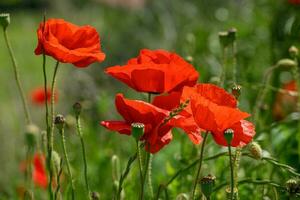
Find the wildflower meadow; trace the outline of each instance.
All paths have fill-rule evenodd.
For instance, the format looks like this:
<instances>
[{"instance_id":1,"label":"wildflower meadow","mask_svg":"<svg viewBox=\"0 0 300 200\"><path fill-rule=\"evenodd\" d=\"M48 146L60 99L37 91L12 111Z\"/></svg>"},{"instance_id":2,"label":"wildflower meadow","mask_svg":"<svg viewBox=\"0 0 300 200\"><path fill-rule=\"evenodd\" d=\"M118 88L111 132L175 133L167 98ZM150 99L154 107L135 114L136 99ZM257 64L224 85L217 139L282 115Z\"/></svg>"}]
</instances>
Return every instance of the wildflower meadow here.
<instances>
[{"instance_id":1,"label":"wildflower meadow","mask_svg":"<svg viewBox=\"0 0 300 200\"><path fill-rule=\"evenodd\" d=\"M41 1L29 0L25 1L5 0L0 3L1 46L0 51L1 70L0 81L0 199L49 200L129 200L133 199L146 200L223 200L289 200L300 199L300 77L299 53L300 43L300 0L260 1L175 0L170 1L132 0L91 0Z\"/></svg>"}]
</instances>

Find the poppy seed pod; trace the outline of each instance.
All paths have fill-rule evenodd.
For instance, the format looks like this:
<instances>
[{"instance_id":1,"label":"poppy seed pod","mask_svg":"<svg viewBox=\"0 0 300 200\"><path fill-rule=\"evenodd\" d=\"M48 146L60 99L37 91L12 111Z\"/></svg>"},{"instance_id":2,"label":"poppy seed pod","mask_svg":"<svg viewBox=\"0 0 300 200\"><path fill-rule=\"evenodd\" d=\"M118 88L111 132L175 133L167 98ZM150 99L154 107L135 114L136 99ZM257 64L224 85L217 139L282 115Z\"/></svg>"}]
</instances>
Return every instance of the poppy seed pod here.
<instances>
[{"instance_id":1,"label":"poppy seed pod","mask_svg":"<svg viewBox=\"0 0 300 200\"><path fill-rule=\"evenodd\" d=\"M73 105L73 109L76 116L77 117L81 114L82 106L79 102L77 102Z\"/></svg>"},{"instance_id":2,"label":"poppy seed pod","mask_svg":"<svg viewBox=\"0 0 300 200\"><path fill-rule=\"evenodd\" d=\"M249 145L249 150L251 154L255 159L260 160L262 157L262 150L260 145L256 142L251 142Z\"/></svg>"},{"instance_id":3,"label":"poppy seed pod","mask_svg":"<svg viewBox=\"0 0 300 200\"><path fill-rule=\"evenodd\" d=\"M64 128L65 120L64 116L59 114L55 117L54 124L56 125L57 129L62 130Z\"/></svg>"},{"instance_id":4,"label":"poppy seed pod","mask_svg":"<svg viewBox=\"0 0 300 200\"><path fill-rule=\"evenodd\" d=\"M145 125L142 123L132 123L131 125L131 129L133 137L137 140L141 139L140 138L144 133Z\"/></svg>"},{"instance_id":5,"label":"poppy seed pod","mask_svg":"<svg viewBox=\"0 0 300 200\"><path fill-rule=\"evenodd\" d=\"M297 47L293 46L292 45L289 49L289 53L291 57L292 58L296 58L298 56L298 52L299 52Z\"/></svg>"},{"instance_id":6,"label":"poppy seed pod","mask_svg":"<svg viewBox=\"0 0 300 200\"><path fill-rule=\"evenodd\" d=\"M228 46L230 43L229 37L228 36L228 32L224 31L220 32L219 32L218 36L219 34L219 38L220 44L221 44L223 48Z\"/></svg>"},{"instance_id":7,"label":"poppy seed pod","mask_svg":"<svg viewBox=\"0 0 300 200\"><path fill-rule=\"evenodd\" d=\"M215 184L215 181L216 177L212 175L208 174L210 175L208 175L204 177L200 180L202 194L203 193L207 199L209 199L213 191L213 188Z\"/></svg>"},{"instance_id":8,"label":"poppy seed pod","mask_svg":"<svg viewBox=\"0 0 300 200\"><path fill-rule=\"evenodd\" d=\"M0 16L0 23L4 30L5 29L7 28L7 27L10 23L10 14L8 13L1 13Z\"/></svg>"},{"instance_id":9,"label":"poppy seed pod","mask_svg":"<svg viewBox=\"0 0 300 200\"><path fill-rule=\"evenodd\" d=\"M300 181L296 179L289 179L286 183L286 188L288 193L292 196L300 193Z\"/></svg>"},{"instance_id":10,"label":"poppy seed pod","mask_svg":"<svg viewBox=\"0 0 300 200\"><path fill-rule=\"evenodd\" d=\"M238 100L241 94L241 88L243 88L239 85L235 85L231 88L231 92L234 97Z\"/></svg>"},{"instance_id":11,"label":"poppy seed pod","mask_svg":"<svg viewBox=\"0 0 300 200\"><path fill-rule=\"evenodd\" d=\"M232 43L236 40L236 36L237 30L236 28L232 28L228 30L228 36L230 43Z\"/></svg>"},{"instance_id":12,"label":"poppy seed pod","mask_svg":"<svg viewBox=\"0 0 300 200\"><path fill-rule=\"evenodd\" d=\"M226 142L227 140L228 145L230 145L233 138L234 132L232 129L227 129L224 131L224 135Z\"/></svg>"},{"instance_id":13,"label":"poppy seed pod","mask_svg":"<svg viewBox=\"0 0 300 200\"><path fill-rule=\"evenodd\" d=\"M34 147L36 144L37 139L36 141L36 139L39 132L39 129L36 125L32 124L31 124L26 126L26 131L25 136L26 142L29 148L30 147Z\"/></svg>"}]
</instances>

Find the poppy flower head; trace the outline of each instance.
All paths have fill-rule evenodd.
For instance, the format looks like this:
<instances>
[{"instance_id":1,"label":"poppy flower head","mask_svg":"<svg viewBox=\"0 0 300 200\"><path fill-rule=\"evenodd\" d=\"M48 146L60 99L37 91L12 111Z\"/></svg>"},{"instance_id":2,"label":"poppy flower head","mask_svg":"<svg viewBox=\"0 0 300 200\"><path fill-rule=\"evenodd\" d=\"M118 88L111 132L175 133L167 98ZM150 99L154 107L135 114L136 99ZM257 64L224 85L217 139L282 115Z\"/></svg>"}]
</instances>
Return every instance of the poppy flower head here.
<instances>
[{"instance_id":1,"label":"poppy flower head","mask_svg":"<svg viewBox=\"0 0 300 200\"><path fill-rule=\"evenodd\" d=\"M34 89L33 89L30 94L31 100L32 103L38 105L44 105L45 101L47 100L49 103L51 100L51 98L52 94L50 89L48 87L47 90L47 95L45 92L44 87L38 87ZM57 90L55 93L55 102L57 101L58 97Z\"/></svg>"},{"instance_id":2,"label":"poppy flower head","mask_svg":"<svg viewBox=\"0 0 300 200\"><path fill-rule=\"evenodd\" d=\"M123 117L124 121L102 121L101 125L110 130L118 132L122 134L131 135L131 124L137 122L145 124L145 129L144 134L140 139L146 141L145 149L152 153L156 153L158 151L172 140L172 136L171 131L172 126L168 124L162 125L163 120L169 115L169 111L161 109L151 104L142 101L125 99L122 94L117 94L116 97L115 102L117 110L122 117Z\"/></svg>"},{"instance_id":3,"label":"poppy flower head","mask_svg":"<svg viewBox=\"0 0 300 200\"><path fill-rule=\"evenodd\" d=\"M105 58L105 54L101 50L100 42L100 38L95 28L88 26L77 26L62 19L48 19L45 23L41 23L37 31L38 39L38 44L34 54L39 55L43 53L43 52L47 55L51 56L55 59L60 62L67 63L71 63L78 67L86 67L92 63L97 62L102 62Z\"/></svg>"},{"instance_id":4,"label":"poppy flower head","mask_svg":"<svg viewBox=\"0 0 300 200\"><path fill-rule=\"evenodd\" d=\"M178 55L164 50L154 50L142 49L138 57L130 59L126 65L120 66L116 66L110 67L106 69L106 73L121 81L137 91L141 92L154 93L164 93L174 91L179 91L185 86L192 86L196 84L199 75L192 65L188 63Z\"/></svg>"}]
</instances>

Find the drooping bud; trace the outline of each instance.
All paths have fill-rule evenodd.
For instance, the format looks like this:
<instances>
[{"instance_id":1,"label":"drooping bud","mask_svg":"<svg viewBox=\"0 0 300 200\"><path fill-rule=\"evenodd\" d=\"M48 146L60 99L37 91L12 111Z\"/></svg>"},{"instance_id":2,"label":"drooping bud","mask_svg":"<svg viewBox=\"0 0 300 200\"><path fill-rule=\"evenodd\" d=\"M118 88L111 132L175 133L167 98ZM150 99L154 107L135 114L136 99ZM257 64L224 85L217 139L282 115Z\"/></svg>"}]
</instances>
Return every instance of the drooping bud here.
<instances>
[{"instance_id":1,"label":"drooping bud","mask_svg":"<svg viewBox=\"0 0 300 200\"><path fill-rule=\"evenodd\" d=\"M54 124L56 125L57 129L62 130L64 128L65 120L64 116L60 114L59 114L55 117Z\"/></svg>"},{"instance_id":2,"label":"drooping bud","mask_svg":"<svg viewBox=\"0 0 300 200\"><path fill-rule=\"evenodd\" d=\"M0 23L4 30L5 29L7 28L7 27L10 23L10 14L8 13L1 13L0 16Z\"/></svg>"},{"instance_id":3,"label":"drooping bud","mask_svg":"<svg viewBox=\"0 0 300 200\"><path fill-rule=\"evenodd\" d=\"M231 90L232 95L234 95L234 97L238 100L240 96L241 92L241 88L243 88L239 85L236 85L236 84L231 88L232 92Z\"/></svg>"},{"instance_id":4,"label":"drooping bud","mask_svg":"<svg viewBox=\"0 0 300 200\"><path fill-rule=\"evenodd\" d=\"M227 129L224 131L224 135L225 139L226 140L228 145L230 145L234 135L234 131L231 129Z\"/></svg>"},{"instance_id":5,"label":"drooping bud","mask_svg":"<svg viewBox=\"0 0 300 200\"><path fill-rule=\"evenodd\" d=\"M292 68L296 66L296 62L294 60L288 59L282 59L278 61L276 65L279 67L288 68Z\"/></svg>"},{"instance_id":6,"label":"drooping bud","mask_svg":"<svg viewBox=\"0 0 300 200\"><path fill-rule=\"evenodd\" d=\"M117 155L113 155L111 159L112 165L112 177L113 181L118 181L120 174L119 176L120 168L120 161L118 156Z\"/></svg>"},{"instance_id":7,"label":"drooping bud","mask_svg":"<svg viewBox=\"0 0 300 200\"><path fill-rule=\"evenodd\" d=\"M298 56L298 52L299 52L298 48L294 46L291 46L289 49L289 53L291 57L292 58L296 58Z\"/></svg>"},{"instance_id":8,"label":"drooping bud","mask_svg":"<svg viewBox=\"0 0 300 200\"><path fill-rule=\"evenodd\" d=\"M73 109L76 117L77 117L81 114L82 106L79 102L77 102L73 105Z\"/></svg>"},{"instance_id":9,"label":"drooping bud","mask_svg":"<svg viewBox=\"0 0 300 200\"><path fill-rule=\"evenodd\" d=\"M249 151L254 158L258 160L260 160L261 159L263 155L262 153L262 149L260 145L256 142L251 142L249 145Z\"/></svg>"},{"instance_id":10,"label":"drooping bud","mask_svg":"<svg viewBox=\"0 0 300 200\"><path fill-rule=\"evenodd\" d=\"M141 139L140 138L144 133L144 131L145 127L143 123L132 123L131 126L131 130L133 137L137 140Z\"/></svg>"},{"instance_id":11,"label":"drooping bud","mask_svg":"<svg viewBox=\"0 0 300 200\"><path fill-rule=\"evenodd\" d=\"M287 181L286 184L286 188L288 193L292 196L297 195L295 194L300 194L300 180L295 179L291 179Z\"/></svg>"},{"instance_id":12,"label":"drooping bud","mask_svg":"<svg viewBox=\"0 0 300 200\"><path fill-rule=\"evenodd\" d=\"M185 193L179 193L181 194L177 195L176 200L189 200L190 199L188 195Z\"/></svg>"},{"instance_id":13,"label":"drooping bud","mask_svg":"<svg viewBox=\"0 0 300 200\"><path fill-rule=\"evenodd\" d=\"M94 191L95 192L91 192L91 196L92 200L100 200L100 194L99 193Z\"/></svg>"},{"instance_id":14,"label":"drooping bud","mask_svg":"<svg viewBox=\"0 0 300 200\"><path fill-rule=\"evenodd\" d=\"M215 185L215 181L216 177L212 175L208 174L210 175L204 177L200 180L201 188L202 193L204 194L206 198L210 198L211 194L212 194L214 185Z\"/></svg>"},{"instance_id":15,"label":"drooping bud","mask_svg":"<svg viewBox=\"0 0 300 200\"><path fill-rule=\"evenodd\" d=\"M33 148L36 144L37 140L37 137L39 133L39 129L36 125L32 124L26 126L25 139L28 146Z\"/></svg>"}]
</instances>

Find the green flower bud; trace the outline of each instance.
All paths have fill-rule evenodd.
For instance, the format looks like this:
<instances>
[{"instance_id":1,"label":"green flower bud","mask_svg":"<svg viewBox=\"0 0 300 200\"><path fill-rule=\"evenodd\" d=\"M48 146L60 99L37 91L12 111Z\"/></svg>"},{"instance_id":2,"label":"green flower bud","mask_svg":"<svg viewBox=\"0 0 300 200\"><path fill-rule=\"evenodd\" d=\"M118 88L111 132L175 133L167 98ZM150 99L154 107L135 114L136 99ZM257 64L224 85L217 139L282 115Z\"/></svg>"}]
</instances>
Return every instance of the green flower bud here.
<instances>
[{"instance_id":1,"label":"green flower bud","mask_svg":"<svg viewBox=\"0 0 300 200\"><path fill-rule=\"evenodd\" d=\"M234 135L234 131L231 129L227 129L224 131L224 135L225 139L226 140L228 145L230 145Z\"/></svg>"},{"instance_id":2,"label":"green flower bud","mask_svg":"<svg viewBox=\"0 0 300 200\"><path fill-rule=\"evenodd\" d=\"M0 16L0 23L3 28L6 29L7 27L10 23L10 14L8 13L1 13Z\"/></svg>"},{"instance_id":3,"label":"green flower bud","mask_svg":"<svg viewBox=\"0 0 300 200\"><path fill-rule=\"evenodd\" d=\"M34 148L37 142L37 137L39 133L39 129L36 125L32 124L26 126L25 139L28 146L33 148L33 146Z\"/></svg>"},{"instance_id":4,"label":"green flower bud","mask_svg":"<svg viewBox=\"0 0 300 200\"><path fill-rule=\"evenodd\" d=\"M58 171L59 173L59 171L61 167L61 158L57 152L56 151L52 151L52 159L53 165L57 173Z\"/></svg>"},{"instance_id":5,"label":"green flower bud","mask_svg":"<svg viewBox=\"0 0 300 200\"><path fill-rule=\"evenodd\" d=\"M216 177L212 175L208 174L210 175L204 177L200 180L201 188L202 193L204 194L206 198L210 198L211 194L212 194L214 185L215 185L215 181Z\"/></svg>"},{"instance_id":6,"label":"green flower bud","mask_svg":"<svg viewBox=\"0 0 300 200\"><path fill-rule=\"evenodd\" d=\"M76 117L77 117L81 114L82 106L79 102L77 102L73 105L73 109Z\"/></svg>"},{"instance_id":7,"label":"green flower bud","mask_svg":"<svg viewBox=\"0 0 300 200\"><path fill-rule=\"evenodd\" d=\"M260 160L261 159L263 155L262 154L262 150L260 145L256 142L251 142L249 145L249 151L254 158L258 160Z\"/></svg>"},{"instance_id":8,"label":"green flower bud","mask_svg":"<svg viewBox=\"0 0 300 200\"><path fill-rule=\"evenodd\" d=\"M289 49L289 51L291 58L296 58L298 56L298 52L299 52L297 47L293 46L292 45Z\"/></svg>"},{"instance_id":9,"label":"green flower bud","mask_svg":"<svg viewBox=\"0 0 300 200\"><path fill-rule=\"evenodd\" d=\"M119 175L120 169L120 161L118 156L117 155L113 155L111 159L112 165L112 177L114 181L120 180L119 179L120 173Z\"/></svg>"},{"instance_id":10,"label":"green flower bud","mask_svg":"<svg viewBox=\"0 0 300 200\"><path fill-rule=\"evenodd\" d=\"M63 115L58 114L55 118L54 123L56 125L57 129L62 130L64 127L65 123L65 119Z\"/></svg>"},{"instance_id":11,"label":"green flower bud","mask_svg":"<svg viewBox=\"0 0 300 200\"><path fill-rule=\"evenodd\" d=\"M141 139L140 138L144 133L144 129L145 127L143 123L132 123L131 126L131 130L133 137L137 140Z\"/></svg>"}]
</instances>

